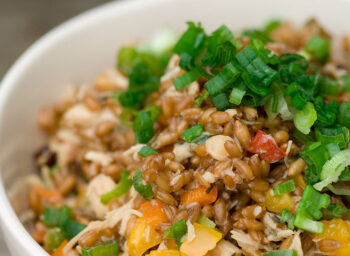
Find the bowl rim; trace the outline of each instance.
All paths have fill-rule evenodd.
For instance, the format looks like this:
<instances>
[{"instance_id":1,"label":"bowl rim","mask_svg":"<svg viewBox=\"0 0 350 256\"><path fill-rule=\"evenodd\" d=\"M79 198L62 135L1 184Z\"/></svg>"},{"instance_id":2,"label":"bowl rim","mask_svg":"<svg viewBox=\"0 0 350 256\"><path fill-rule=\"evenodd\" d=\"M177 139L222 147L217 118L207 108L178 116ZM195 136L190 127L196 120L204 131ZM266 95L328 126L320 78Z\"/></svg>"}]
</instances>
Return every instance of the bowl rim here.
<instances>
[{"instance_id":1,"label":"bowl rim","mask_svg":"<svg viewBox=\"0 0 350 256\"><path fill-rule=\"evenodd\" d=\"M0 117L5 110L7 103L7 99L16 86L17 81L32 63L47 49L53 46L59 40L68 36L84 27L104 19L112 14L115 16L122 14L130 9L136 9L151 5L156 5L160 3L175 1L176 0L121 0L105 3L85 11L67 20L53 28L38 39L24 51L5 74L3 78L0 82ZM2 176L3 163L0 163L0 220L2 229L8 233L4 233L4 238L8 244L8 241L5 236L10 233L10 238L15 238L19 248L29 255L38 256L48 256L47 252L33 239L19 219L14 210L10 202L3 183Z\"/></svg>"}]
</instances>

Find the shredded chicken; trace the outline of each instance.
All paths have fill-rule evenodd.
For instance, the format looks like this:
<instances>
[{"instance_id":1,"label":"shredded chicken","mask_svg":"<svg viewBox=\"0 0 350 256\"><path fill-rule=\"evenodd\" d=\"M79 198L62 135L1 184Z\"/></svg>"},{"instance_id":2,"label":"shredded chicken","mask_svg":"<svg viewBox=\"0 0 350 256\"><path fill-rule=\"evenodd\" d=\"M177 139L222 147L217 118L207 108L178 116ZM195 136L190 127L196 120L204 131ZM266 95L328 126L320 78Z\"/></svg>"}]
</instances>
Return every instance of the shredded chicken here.
<instances>
[{"instance_id":1,"label":"shredded chicken","mask_svg":"<svg viewBox=\"0 0 350 256\"><path fill-rule=\"evenodd\" d=\"M126 217L124 216L129 216L129 218L131 214L135 214L135 212L133 208L134 202L137 196L137 192L132 188L129 193L130 194L130 198L127 203L126 203L121 207L112 211L108 212L105 216L105 219L102 221L96 221L90 222L86 228L69 241L63 250L64 255L66 255L74 246L84 234L91 230L94 230L99 231L108 228L114 228L118 223L122 221L122 219Z\"/></svg>"},{"instance_id":2,"label":"shredded chicken","mask_svg":"<svg viewBox=\"0 0 350 256\"><path fill-rule=\"evenodd\" d=\"M101 203L101 196L106 193L114 189L116 185L116 184L110 176L107 176L103 174L100 174L93 179L92 179L88 186L86 193L86 199L89 204L89 208L94 212L97 217L97 218L102 219L108 211L108 207L105 205Z\"/></svg>"},{"instance_id":3,"label":"shredded chicken","mask_svg":"<svg viewBox=\"0 0 350 256\"><path fill-rule=\"evenodd\" d=\"M263 222L265 226L265 228L264 232L267 237L268 240L271 241L281 241L285 239L287 237L292 236L294 232L292 230L288 229L283 229L279 227L277 222L273 219L274 214L268 212L264 215L263 220Z\"/></svg>"},{"instance_id":4,"label":"shredded chicken","mask_svg":"<svg viewBox=\"0 0 350 256\"><path fill-rule=\"evenodd\" d=\"M103 152L94 151L90 150L92 151L88 151L85 155L85 159L102 165L103 166L108 166L113 160L113 158L109 155L108 154Z\"/></svg>"},{"instance_id":5,"label":"shredded chicken","mask_svg":"<svg viewBox=\"0 0 350 256\"><path fill-rule=\"evenodd\" d=\"M195 231L193 226L190 220L188 220L186 221L187 229L187 241L190 242L194 240L196 235L195 236Z\"/></svg>"},{"instance_id":6,"label":"shredded chicken","mask_svg":"<svg viewBox=\"0 0 350 256\"><path fill-rule=\"evenodd\" d=\"M246 251L252 254L252 255L256 255L256 251L260 250L261 244L251 238L250 235L240 230L233 230L235 229L231 230L231 236L233 239L237 241L238 245Z\"/></svg>"},{"instance_id":7,"label":"shredded chicken","mask_svg":"<svg viewBox=\"0 0 350 256\"><path fill-rule=\"evenodd\" d=\"M193 155L191 144L185 142L185 143L182 144L176 143L174 147L173 152L175 155L175 161L180 162L181 162L186 159L192 157Z\"/></svg>"},{"instance_id":8,"label":"shredded chicken","mask_svg":"<svg viewBox=\"0 0 350 256\"><path fill-rule=\"evenodd\" d=\"M297 255L299 256L303 256L304 255L303 251L300 237L300 233L303 231L299 230L294 234L292 242L288 249L293 249L297 251Z\"/></svg>"},{"instance_id":9,"label":"shredded chicken","mask_svg":"<svg viewBox=\"0 0 350 256\"><path fill-rule=\"evenodd\" d=\"M123 152L123 155L128 157L132 157L134 159L132 160L139 161L140 159L140 155L139 157L138 152L145 146L147 145L145 144L135 144L137 145L132 146L127 150Z\"/></svg>"},{"instance_id":10,"label":"shredded chicken","mask_svg":"<svg viewBox=\"0 0 350 256\"><path fill-rule=\"evenodd\" d=\"M211 251L210 250L210 255L213 256L232 256L232 255L236 256L240 256L242 253L242 251L237 247L235 245L228 241L223 239L217 244L216 248Z\"/></svg>"}]
</instances>

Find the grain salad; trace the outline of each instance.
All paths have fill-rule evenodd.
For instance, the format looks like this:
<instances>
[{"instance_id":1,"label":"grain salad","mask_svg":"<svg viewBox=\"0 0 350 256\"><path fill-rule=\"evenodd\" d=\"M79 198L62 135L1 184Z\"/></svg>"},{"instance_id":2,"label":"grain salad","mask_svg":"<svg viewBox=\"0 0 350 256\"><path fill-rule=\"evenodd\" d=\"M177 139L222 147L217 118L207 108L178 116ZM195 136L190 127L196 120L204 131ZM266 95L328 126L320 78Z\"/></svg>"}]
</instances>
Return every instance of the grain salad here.
<instances>
[{"instance_id":1,"label":"grain salad","mask_svg":"<svg viewBox=\"0 0 350 256\"><path fill-rule=\"evenodd\" d=\"M200 23L188 22L187 30L179 36L168 28L161 30L150 41L123 46L118 52L116 65L97 76L92 86L72 87L68 96L56 105L43 107L37 115L38 126L47 134L46 144L33 154L38 173L30 178L29 203L33 237L51 256L218 256L261 255L265 256L350 255L350 183L350 152L348 148L350 120L350 39L344 35L339 45L334 44L330 35L316 20L312 19L299 28L288 22L272 21L262 28L244 30L235 36L225 24L210 33L206 32ZM332 48L336 48L337 55L333 54Z\"/></svg>"}]
</instances>

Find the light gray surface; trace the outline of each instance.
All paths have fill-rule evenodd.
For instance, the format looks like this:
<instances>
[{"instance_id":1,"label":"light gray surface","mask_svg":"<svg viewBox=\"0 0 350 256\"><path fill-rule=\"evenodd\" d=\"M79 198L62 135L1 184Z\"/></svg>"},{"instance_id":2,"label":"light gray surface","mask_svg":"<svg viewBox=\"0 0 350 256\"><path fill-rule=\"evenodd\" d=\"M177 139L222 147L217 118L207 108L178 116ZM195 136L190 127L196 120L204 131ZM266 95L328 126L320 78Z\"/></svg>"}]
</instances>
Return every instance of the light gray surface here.
<instances>
[{"instance_id":1,"label":"light gray surface","mask_svg":"<svg viewBox=\"0 0 350 256\"><path fill-rule=\"evenodd\" d=\"M110 0L61 0L57 1L51 0L0 0L0 80L6 72L23 51L29 46L38 38L52 28L72 17L86 10L109 1ZM0 232L0 256L9 256L10 254L3 239L3 234Z\"/></svg>"}]
</instances>

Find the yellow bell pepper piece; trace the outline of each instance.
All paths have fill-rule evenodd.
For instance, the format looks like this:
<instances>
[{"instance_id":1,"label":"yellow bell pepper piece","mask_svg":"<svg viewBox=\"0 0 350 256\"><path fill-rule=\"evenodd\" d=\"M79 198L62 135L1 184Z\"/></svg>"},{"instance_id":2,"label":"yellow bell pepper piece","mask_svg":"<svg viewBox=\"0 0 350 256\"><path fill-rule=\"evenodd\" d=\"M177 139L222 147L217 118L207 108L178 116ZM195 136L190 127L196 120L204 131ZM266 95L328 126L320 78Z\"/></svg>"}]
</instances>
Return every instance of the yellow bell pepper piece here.
<instances>
[{"instance_id":1,"label":"yellow bell pepper piece","mask_svg":"<svg viewBox=\"0 0 350 256\"><path fill-rule=\"evenodd\" d=\"M301 174L299 174L295 176L294 179L295 183L305 189L306 185L304 178L305 177Z\"/></svg>"},{"instance_id":2,"label":"yellow bell pepper piece","mask_svg":"<svg viewBox=\"0 0 350 256\"><path fill-rule=\"evenodd\" d=\"M340 243L340 248L332 252L332 256L346 256L350 255L350 225L348 222L341 219L334 219L330 220L325 220L321 221L324 225L324 233L320 234L315 234L314 237L314 241L318 242L324 239L332 240L336 241Z\"/></svg>"},{"instance_id":3,"label":"yellow bell pepper piece","mask_svg":"<svg viewBox=\"0 0 350 256\"><path fill-rule=\"evenodd\" d=\"M139 218L135 223L132 230L129 238L127 242L128 251L130 256L141 256L149 249L159 244L162 240L161 235L156 231L152 225L147 224L147 221L143 218Z\"/></svg>"},{"instance_id":4,"label":"yellow bell pepper piece","mask_svg":"<svg viewBox=\"0 0 350 256\"><path fill-rule=\"evenodd\" d=\"M180 255L179 251L175 250L154 250L152 251L148 254L145 256L180 256Z\"/></svg>"},{"instance_id":5,"label":"yellow bell pepper piece","mask_svg":"<svg viewBox=\"0 0 350 256\"><path fill-rule=\"evenodd\" d=\"M181 256L204 256L208 251L213 249L215 248L218 241L222 238L222 234L216 230L212 228L210 228L204 225L196 223L193 224L194 228L195 237L192 241L188 241L188 235L186 235L185 239L180 248Z\"/></svg>"},{"instance_id":6,"label":"yellow bell pepper piece","mask_svg":"<svg viewBox=\"0 0 350 256\"><path fill-rule=\"evenodd\" d=\"M274 196L272 190L268 190L265 194L265 205L268 210L277 213L281 213L283 210L285 208L292 212L294 212L295 201L294 200L292 196L288 193L282 194L283 195Z\"/></svg>"}]
</instances>

